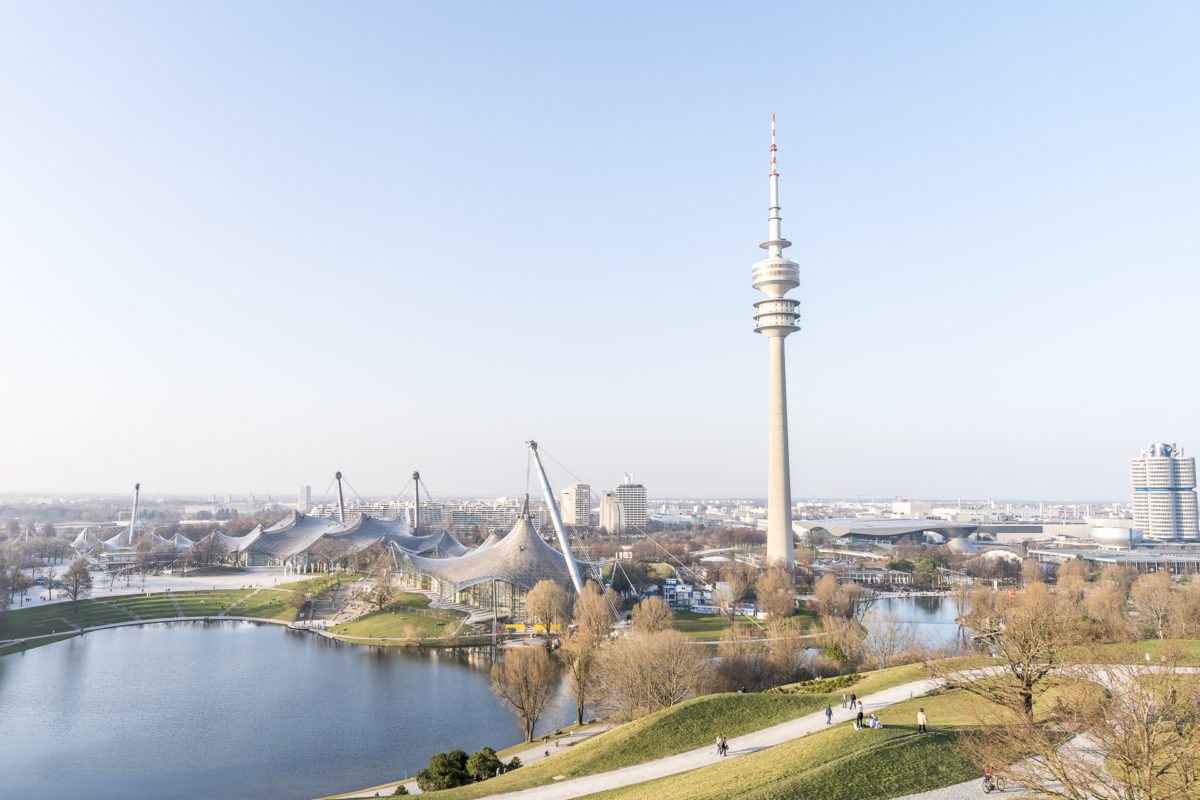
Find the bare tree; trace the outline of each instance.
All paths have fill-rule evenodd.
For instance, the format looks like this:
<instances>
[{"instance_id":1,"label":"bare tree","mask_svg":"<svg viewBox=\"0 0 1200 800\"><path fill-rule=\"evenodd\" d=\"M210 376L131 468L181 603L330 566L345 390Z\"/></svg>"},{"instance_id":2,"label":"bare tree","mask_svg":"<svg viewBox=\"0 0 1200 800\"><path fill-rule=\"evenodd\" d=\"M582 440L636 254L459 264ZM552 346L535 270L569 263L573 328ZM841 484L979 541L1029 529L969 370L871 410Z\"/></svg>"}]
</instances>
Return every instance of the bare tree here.
<instances>
[{"instance_id":1,"label":"bare tree","mask_svg":"<svg viewBox=\"0 0 1200 800\"><path fill-rule=\"evenodd\" d=\"M1093 576L1092 569L1084 559L1077 557L1066 562L1060 566L1057 573L1057 577L1060 582L1064 579L1076 579L1082 582L1091 582Z\"/></svg>"},{"instance_id":2,"label":"bare tree","mask_svg":"<svg viewBox=\"0 0 1200 800\"><path fill-rule=\"evenodd\" d=\"M951 667L937 661L930 664L932 674L943 679L948 686L964 689L1006 707L1020 708L1026 716L1032 716L1034 700L1049 688L1051 676L1061 662L1063 650L1077 641L1073 620L1076 611L1060 598L1049 592L1045 584L1034 583L1016 600L1006 607L987 600L986 593L973 594L973 608L965 619L966 625L977 632L977 637L1002 658L998 671L981 676L978 671Z\"/></svg>"},{"instance_id":3,"label":"bare tree","mask_svg":"<svg viewBox=\"0 0 1200 800\"><path fill-rule=\"evenodd\" d=\"M632 628L639 633L649 633L666 630L672 627L674 619L674 614L669 605L660 596L651 596L643 599L636 604L632 612Z\"/></svg>"},{"instance_id":4,"label":"bare tree","mask_svg":"<svg viewBox=\"0 0 1200 800\"><path fill-rule=\"evenodd\" d=\"M768 569L759 576L755 586L755 593L758 605L765 611L772 622L783 620L793 615L796 609L795 590L792 581L792 575L785 569L776 566Z\"/></svg>"},{"instance_id":5,"label":"bare tree","mask_svg":"<svg viewBox=\"0 0 1200 800\"><path fill-rule=\"evenodd\" d=\"M397 594L396 577L394 573L385 567L381 567L373 573L369 591L370 602L380 611L395 600Z\"/></svg>"},{"instance_id":6,"label":"bare tree","mask_svg":"<svg viewBox=\"0 0 1200 800\"><path fill-rule=\"evenodd\" d=\"M557 685L559 675L558 666L542 646L511 649L505 653L504 660L493 665L491 673L493 693L505 700L512 709L524 733L526 742L532 742L536 723L550 703Z\"/></svg>"},{"instance_id":7,"label":"bare tree","mask_svg":"<svg viewBox=\"0 0 1200 800\"><path fill-rule=\"evenodd\" d=\"M677 631L663 630L650 633L636 633L601 651L601 677L596 705L620 719L631 719L680 702L698 691L703 683L706 671L704 650L692 643Z\"/></svg>"},{"instance_id":8,"label":"bare tree","mask_svg":"<svg viewBox=\"0 0 1200 800\"><path fill-rule=\"evenodd\" d=\"M548 635L552 633L554 626L562 626L569 617L570 607L570 599L560 584L552 580L546 579L538 582L527 594L525 604L527 618L537 626L543 626Z\"/></svg>"},{"instance_id":9,"label":"bare tree","mask_svg":"<svg viewBox=\"0 0 1200 800\"><path fill-rule=\"evenodd\" d=\"M1130 631L1129 619L1125 611L1126 601L1124 594L1116 584L1104 581L1092 589L1083 599L1082 607L1087 616L1097 626L1099 637L1118 640L1124 638Z\"/></svg>"},{"instance_id":10,"label":"bare tree","mask_svg":"<svg viewBox=\"0 0 1200 800\"><path fill-rule=\"evenodd\" d=\"M47 595L48 599L53 599L53 589L58 585L56 580L57 572L53 567L47 569L45 575L46 579Z\"/></svg>"},{"instance_id":11,"label":"bare tree","mask_svg":"<svg viewBox=\"0 0 1200 800\"><path fill-rule=\"evenodd\" d=\"M883 669L895 665L900 655L913 648L915 640L911 624L902 622L895 613L872 611L864 618L863 623L866 633L860 644L863 653L874 669Z\"/></svg>"},{"instance_id":12,"label":"bare tree","mask_svg":"<svg viewBox=\"0 0 1200 800\"><path fill-rule=\"evenodd\" d=\"M757 573L756 569L750 565L735 561L725 567L722 571L722 578L726 588L719 601L722 608L729 616L730 626L735 625L737 609L748 595L754 584Z\"/></svg>"},{"instance_id":13,"label":"bare tree","mask_svg":"<svg viewBox=\"0 0 1200 800\"><path fill-rule=\"evenodd\" d=\"M1041 564L1036 559L1025 559L1021 565L1021 577L1023 584L1027 585L1033 583L1046 581L1046 573Z\"/></svg>"},{"instance_id":14,"label":"bare tree","mask_svg":"<svg viewBox=\"0 0 1200 800\"><path fill-rule=\"evenodd\" d=\"M585 706L591 697L599 679L598 664L598 655L599 645L598 638L588 629L578 628L563 644L556 652L565 669L568 689L577 705L576 724L582 724Z\"/></svg>"},{"instance_id":15,"label":"bare tree","mask_svg":"<svg viewBox=\"0 0 1200 800\"><path fill-rule=\"evenodd\" d=\"M839 616L839 588L837 578L831 573L825 573L815 583L813 587L813 596L809 601L810 608L822 617L834 617Z\"/></svg>"},{"instance_id":16,"label":"bare tree","mask_svg":"<svg viewBox=\"0 0 1200 800\"><path fill-rule=\"evenodd\" d=\"M1084 663L1064 668L1064 674L1074 679L1053 705L1035 718L1024 713L1023 704L990 706L981 716L982 725L963 735L963 744L978 762L995 765L1010 782L1024 787L1025 797L1067 800L1193 800L1200 795L1200 722L1195 700L1200 696L1200 674L1179 668L1173 657L1165 665L1138 666L1136 652L1117 660L1097 648Z\"/></svg>"},{"instance_id":17,"label":"bare tree","mask_svg":"<svg viewBox=\"0 0 1200 800\"><path fill-rule=\"evenodd\" d=\"M606 637L611 629L616 601L615 594L610 591L606 597L594 580L589 580L575 602L573 612L576 625L578 630L587 632L594 637Z\"/></svg>"},{"instance_id":18,"label":"bare tree","mask_svg":"<svg viewBox=\"0 0 1200 800\"><path fill-rule=\"evenodd\" d=\"M9 602L13 601L17 596L22 595L33 585L33 579L19 568L14 565L8 572L8 584Z\"/></svg>"},{"instance_id":19,"label":"bare tree","mask_svg":"<svg viewBox=\"0 0 1200 800\"><path fill-rule=\"evenodd\" d=\"M1165 572L1158 572L1140 576L1131 586L1130 599L1136 604L1139 622L1144 632L1155 636L1160 639L1166 638L1167 625L1172 615L1172 601L1171 576Z\"/></svg>"},{"instance_id":20,"label":"bare tree","mask_svg":"<svg viewBox=\"0 0 1200 800\"><path fill-rule=\"evenodd\" d=\"M66 570L59 585L61 589L73 603L72 611L76 612L79 599L87 597L91 593L93 581L84 559L80 558L74 561Z\"/></svg>"},{"instance_id":21,"label":"bare tree","mask_svg":"<svg viewBox=\"0 0 1200 800\"><path fill-rule=\"evenodd\" d=\"M1178 601L1175 607L1175 622L1181 637L1193 639L1200 638L1200 576L1194 576L1189 585L1178 593Z\"/></svg>"},{"instance_id":22,"label":"bare tree","mask_svg":"<svg viewBox=\"0 0 1200 800\"><path fill-rule=\"evenodd\" d=\"M839 584L833 573L826 573L814 584L813 597L809 600L810 607L820 615L850 620L861 621L874 602L864 586L854 582Z\"/></svg>"}]
</instances>

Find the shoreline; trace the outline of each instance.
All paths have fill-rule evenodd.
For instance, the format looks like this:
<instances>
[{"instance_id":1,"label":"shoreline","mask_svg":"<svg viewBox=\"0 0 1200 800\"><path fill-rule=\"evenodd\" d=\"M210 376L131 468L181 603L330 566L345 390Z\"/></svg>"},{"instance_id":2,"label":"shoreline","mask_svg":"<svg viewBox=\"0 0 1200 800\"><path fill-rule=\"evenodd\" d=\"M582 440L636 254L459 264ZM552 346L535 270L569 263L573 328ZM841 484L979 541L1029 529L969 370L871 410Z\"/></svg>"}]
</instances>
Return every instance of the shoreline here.
<instances>
[{"instance_id":1,"label":"shoreline","mask_svg":"<svg viewBox=\"0 0 1200 800\"><path fill-rule=\"evenodd\" d=\"M237 622L264 623L281 626L300 633L312 633L327 639L352 645L369 647L414 648L442 649L491 647L490 636L484 637L489 641L479 642L445 642L443 638L419 639L396 637L357 637L333 634L318 628L296 626L294 622L269 618L218 615L214 616L201 616L167 617L124 621L5 640L0 640L0 648L20 647L30 642L39 642L37 647L97 631L127 627L179 622L201 623L230 621ZM22 648L0 656L18 654L34 648ZM502 646L503 642L497 642L497 646Z\"/></svg>"}]
</instances>

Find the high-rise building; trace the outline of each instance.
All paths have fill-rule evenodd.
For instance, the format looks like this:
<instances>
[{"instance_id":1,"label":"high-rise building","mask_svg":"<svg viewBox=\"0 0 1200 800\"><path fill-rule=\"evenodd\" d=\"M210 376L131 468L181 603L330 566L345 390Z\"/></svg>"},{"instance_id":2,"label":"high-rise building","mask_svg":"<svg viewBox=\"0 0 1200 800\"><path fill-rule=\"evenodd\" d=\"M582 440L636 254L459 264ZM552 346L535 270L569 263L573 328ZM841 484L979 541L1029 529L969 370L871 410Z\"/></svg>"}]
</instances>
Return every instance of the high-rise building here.
<instances>
[{"instance_id":1,"label":"high-rise building","mask_svg":"<svg viewBox=\"0 0 1200 800\"><path fill-rule=\"evenodd\" d=\"M618 485L615 490L616 500L621 508L621 520L623 528L630 527L644 529L647 520L646 497L646 490L643 485L634 482L634 476L630 473L625 473L623 483Z\"/></svg>"},{"instance_id":2,"label":"high-rise building","mask_svg":"<svg viewBox=\"0 0 1200 800\"><path fill-rule=\"evenodd\" d=\"M786 390L784 339L798 329L798 300L787 298L786 293L799 285L799 264L783 256L781 252L792 244L781 236L781 226L774 121L772 113L769 227L769 239L759 245L768 251L767 256L753 265L753 287L764 292L768 297L755 303L755 330L769 338L769 400L767 522L767 561L791 568L794 564Z\"/></svg>"},{"instance_id":3,"label":"high-rise building","mask_svg":"<svg viewBox=\"0 0 1200 800\"><path fill-rule=\"evenodd\" d=\"M582 526L590 525L591 517L591 496L590 485L585 482L578 482L563 489L560 510L563 525Z\"/></svg>"},{"instance_id":4,"label":"high-rise building","mask_svg":"<svg viewBox=\"0 0 1200 800\"><path fill-rule=\"evenodd\" d=\"M1183 450L1176 445L1161 442L1148 445L1141 450L1140 457L1131 460L1133 527L1147 537L1159 539L1200 539L1197 508L1195 458L1184 456Z\"/></svg>"},{"instance_id":5,"label":"high-rise building","mask_svg":"<svg viewBox=\"0 0 1200 800\"><path fill-rule=\"evenodd\" d=\"M622 508L619 502L615 491L603 491L601 494L599 510L599 525L610 533L615 534L619 533L625 528L622 512Z\"/></svg>"},{"instance_id":6,"label":"high-rise building","mask_svg":"<svg viewBox=\"0 0 1200 800\"><path fill-rule=\"evenodd\" d=\"M305 485L301 484L299 488L298 497L295 509L301 513L307 514L310 508L311 502L311 485Z\"/></svg>"}]
</instances>

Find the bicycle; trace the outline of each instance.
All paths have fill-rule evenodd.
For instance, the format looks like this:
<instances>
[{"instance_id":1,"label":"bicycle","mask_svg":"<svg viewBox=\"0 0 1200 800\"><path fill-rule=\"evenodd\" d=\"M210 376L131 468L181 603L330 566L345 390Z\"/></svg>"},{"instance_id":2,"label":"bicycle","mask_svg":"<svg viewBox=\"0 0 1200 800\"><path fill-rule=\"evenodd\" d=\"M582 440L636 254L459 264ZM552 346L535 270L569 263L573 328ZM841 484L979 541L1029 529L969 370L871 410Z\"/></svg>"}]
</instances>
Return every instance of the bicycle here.
<instances>
[{"instance_id":1,"label":"bicycle","mask_svg":"<svg viewBox=\"0 0 1200 800\"><path fill-rule=\"evenodd\" d=\"M982 786L984 793L989 793L994 790L1003 792L1005 789L1003 779L998 776L984 775L982 781Z\"/></svg>"}]
</instances>

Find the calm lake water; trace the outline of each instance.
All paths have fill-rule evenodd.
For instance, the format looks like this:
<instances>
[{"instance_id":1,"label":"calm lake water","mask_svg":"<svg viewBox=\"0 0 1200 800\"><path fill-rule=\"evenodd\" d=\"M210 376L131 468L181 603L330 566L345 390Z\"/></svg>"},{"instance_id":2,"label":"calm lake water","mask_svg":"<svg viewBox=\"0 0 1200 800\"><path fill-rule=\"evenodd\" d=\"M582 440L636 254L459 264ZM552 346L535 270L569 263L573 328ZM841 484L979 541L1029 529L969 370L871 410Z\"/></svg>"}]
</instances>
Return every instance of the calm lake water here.
<instances>
[{"instance_id":1,"label":"calm lake water","mask_svg":"<svg viewBox=\"0 0 1200 800\"><path fill-rule=\"evenodd\" d=\"M922 597L890 598L877 600L872 608L873 611L895 614L899 620L912 626L912 631L919 642L927 647L935 648L955 646L959 635L959 626L955 620L959 613L957 604L951 597Z\"/></svg>"},{"instance_id":2,"label":"calm lake water","mask_svg":"<svg viewBox=\"0 0 1200 800\"><path fill-rule=\"evenodd\" d=\"M172 623L98 631L0 660L0 798L163 800L304 800L379 784L423 768L432 754L457 747L472 752L485 744L499 750L522 739L513 715L490 691L487 655L448 653L417 654L344 645L271 625L224 623ZM537 730L539 734L573 722L574 706L563 691Z\"/></svg>"}]
</instances>

